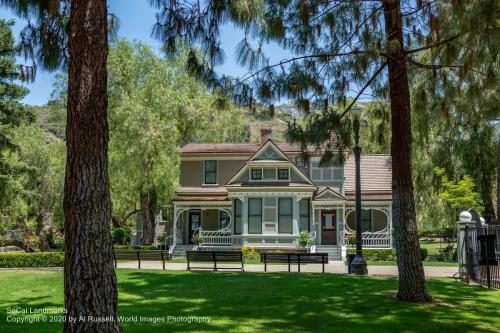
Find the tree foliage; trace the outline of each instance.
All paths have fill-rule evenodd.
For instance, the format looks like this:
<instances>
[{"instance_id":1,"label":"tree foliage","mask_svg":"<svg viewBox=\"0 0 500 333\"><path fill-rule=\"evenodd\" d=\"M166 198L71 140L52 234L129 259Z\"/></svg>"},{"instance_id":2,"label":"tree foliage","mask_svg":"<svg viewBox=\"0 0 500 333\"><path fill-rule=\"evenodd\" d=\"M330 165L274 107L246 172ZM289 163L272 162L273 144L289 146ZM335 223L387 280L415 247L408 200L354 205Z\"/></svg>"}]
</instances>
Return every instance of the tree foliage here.
<instances>
[{"instance_id":1,"label":"tree foliage","mask_svg":"<svg viewBox=\"0 0 500 333\"><path fill-rule=\"evenodd\" d=\"M440 182L441 190L438 196L445 201L455 210L464 210L472 208L479 210L480 206L478 193L474 191L475 185L472 177L466 175L460 180L456 182L449 180L446 174L445 169L441 168L435 168L434 171L437 176L440 177Z\"/></svg>"}]
</instances>

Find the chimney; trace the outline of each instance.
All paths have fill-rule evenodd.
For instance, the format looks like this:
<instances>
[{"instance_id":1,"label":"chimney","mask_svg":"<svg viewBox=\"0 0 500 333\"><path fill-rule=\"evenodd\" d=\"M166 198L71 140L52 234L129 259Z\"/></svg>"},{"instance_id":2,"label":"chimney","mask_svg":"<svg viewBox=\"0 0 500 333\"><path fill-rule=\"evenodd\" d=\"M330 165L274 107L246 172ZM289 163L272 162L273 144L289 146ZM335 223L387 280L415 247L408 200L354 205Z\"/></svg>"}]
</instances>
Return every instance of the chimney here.
<instances>
[{"instance_id":1,"label":"chimney","mask_svg":"<svg viewBox=\"0 0 500 333\"><path fill-rule=\"evenodd\" d=\"M271 139L272 129L271 127L261 127L260 131L261 135L261 144L264 144L270 137Z\"/></svg>"}]
</instances>

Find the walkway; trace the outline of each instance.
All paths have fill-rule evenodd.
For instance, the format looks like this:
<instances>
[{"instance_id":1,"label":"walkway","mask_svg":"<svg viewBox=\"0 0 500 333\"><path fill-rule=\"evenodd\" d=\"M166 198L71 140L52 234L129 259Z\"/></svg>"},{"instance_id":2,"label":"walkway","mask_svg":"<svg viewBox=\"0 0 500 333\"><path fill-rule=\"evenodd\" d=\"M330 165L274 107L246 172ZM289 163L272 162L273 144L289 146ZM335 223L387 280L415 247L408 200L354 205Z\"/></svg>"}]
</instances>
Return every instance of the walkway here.
<instances>
[{"instance_id":1,"label":"walkway","mask_svg":"<svg viewBox=\"0 0 500 333\"><path fill-rule=\"evenodd\" d=\"M453 277L458 271L458 267L432 267L424 267L426 277ZM398 276L398 271L397 266L368 266L369 275L390 276ZM327 273L346 274L346 267L343 261L335 261L325 265L325 272ZM315 264L301 264L301 272L308 272L321 273L321 265ZM166 270L186 270L188 264L184 263L167 262L165 265ZM162 262L155 262L141 261L141 269L162 269ZM245 264L245 271L252 272L264 272L264 264ZM269 264L267 268L268 272L287 272L287 265L273 265ZM137 269L137 262L118 262L118 268L126 268ZM196 263L196 266L211 268L212 264ZM297 272L297 265L292 265L292 272ZM232 265L221 264L217 265L221 267L227 267Z\"/></svg>"}]
</instances>

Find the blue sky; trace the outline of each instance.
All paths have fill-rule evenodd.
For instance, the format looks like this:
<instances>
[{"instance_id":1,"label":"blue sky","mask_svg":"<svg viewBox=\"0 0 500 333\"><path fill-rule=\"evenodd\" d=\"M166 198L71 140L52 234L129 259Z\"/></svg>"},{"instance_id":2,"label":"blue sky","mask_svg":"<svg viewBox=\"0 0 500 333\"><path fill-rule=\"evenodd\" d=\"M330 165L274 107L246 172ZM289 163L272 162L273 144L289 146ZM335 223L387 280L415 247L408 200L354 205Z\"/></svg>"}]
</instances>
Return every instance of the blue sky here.
<instances>
[{"instance_id":1,"label":"blue sky","mask_svg":"<svg viewBox=\"0 0 500 333\"><path fill-rule=\"evenodd\" d=\"M143 0L139 1L108 0L109 7L109 11L117 15L120 21L120 25L119 36L132 40L136 39L145 42L158 51L160 43L151 37L151 29L155 21L155 10L149 6L147 1ZM236 77L243 76L246 72L245 68L240 67L235 60L235 47L242 37L242 31L231 25L224 25L221 30L221 39L222 47L226 54L225 63L218 67L217 71L221 74L231 75ZM30 92L23 100L24 104L39 105L46 103L51 93L54 74L38 69L37 76L35 82L26 85ZM275 62L285 58L289 57L289 53L276 45L269 45L264 47L265 54L269 56L271 62ZM20 30L25 26L26 22L14 16L11 11L2 7L0 10L0 18L5 19L13 19L17 22L13 28L14 34L18 39ZM24 58L19 58L19 62L23 62Z\"/></svg>"}]
</instances>

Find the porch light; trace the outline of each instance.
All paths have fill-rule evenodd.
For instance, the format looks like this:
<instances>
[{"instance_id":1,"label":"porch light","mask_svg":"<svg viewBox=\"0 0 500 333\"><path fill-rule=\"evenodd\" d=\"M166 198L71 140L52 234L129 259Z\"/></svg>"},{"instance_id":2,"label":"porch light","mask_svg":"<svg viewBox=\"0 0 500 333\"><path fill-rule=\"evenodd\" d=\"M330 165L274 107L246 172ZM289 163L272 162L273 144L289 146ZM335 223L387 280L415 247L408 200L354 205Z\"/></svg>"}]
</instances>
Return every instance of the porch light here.
<instances>
[{"instance_id":1,"label":"porch light","mask_svg":"<svg viewBox=\"0 0 500 333\"><path fill-rule=\"evenodd\" d=\"M362 245L361 214L361 192L360 169L360 161L361 147L359 144L359 137L360 121L362 110L359 108L354 106L351 110L351 114L353 118L353 126L355 142L354 152L355 158L355 214L356 248L356 254L354 259L351 264L351 273L358 275L368 275L367 264L362 253Z\"/></svg>"}]
</instances>

